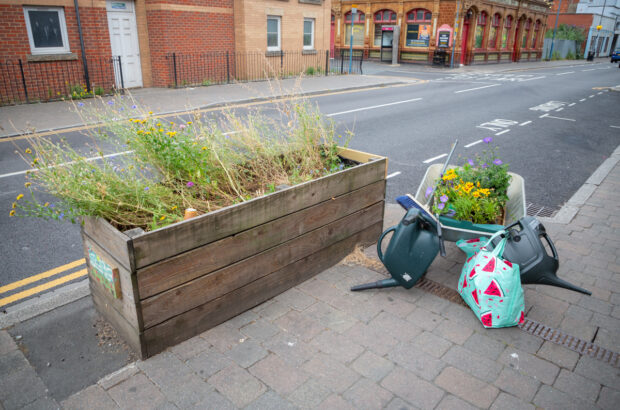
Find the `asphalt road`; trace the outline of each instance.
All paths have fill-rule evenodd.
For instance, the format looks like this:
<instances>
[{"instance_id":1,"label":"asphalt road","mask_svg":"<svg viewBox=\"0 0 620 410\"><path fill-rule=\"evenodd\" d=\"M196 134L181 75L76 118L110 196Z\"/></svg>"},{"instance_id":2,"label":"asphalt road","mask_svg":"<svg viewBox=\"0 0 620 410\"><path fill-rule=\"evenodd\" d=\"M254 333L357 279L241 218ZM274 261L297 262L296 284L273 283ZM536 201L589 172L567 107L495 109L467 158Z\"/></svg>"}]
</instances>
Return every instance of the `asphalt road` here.
<instances>
[{"instance_id":1,"label":"asphalt road","mask_svg":"<svg viewBox=\"0 0 620 410\"><path fill-rule=\"evenodd\" d=\"M512 171L525 177L527 201L540 206L558 208L573 194L620 143L620 93L602 89L620 84L620 78L617 66L603 63L586 66L520 71L509 74L484 74L484 66L476 73L455 75L448 71L428 72L409 67L375 66L374 74L393 76L420 80L415 83L378 89L312 97L323 112L335 121L340 133L350 129L355 135L349 147L389 157L389 175L387 200L391 202L402 193L415 193L428 165L445 160L439 156L447 153L452 142L458 138L459 144L453 162L460 163L487 148L481 139L491 136L504 162L509 163ZM14 152L18 148L25 148L26 141L4 142L0 139L0 211L0 232L3 239L0 245L0 287L83 258L82 244L77 225L31 219L9 218L8 211L17 194L23 192L24 174L13 174L29 168ZM61 135L71 144L86 153L93 149L92 141L77 131ZM18 288L0 295L0 309L10 305L1 300L23 290ZM66 274L78 272L85 267L77 265L63 270ZM105 153L116 153L120 148L105 146ZM267 113L275 111L264 105Z\"/></svg>"}]
</instances>

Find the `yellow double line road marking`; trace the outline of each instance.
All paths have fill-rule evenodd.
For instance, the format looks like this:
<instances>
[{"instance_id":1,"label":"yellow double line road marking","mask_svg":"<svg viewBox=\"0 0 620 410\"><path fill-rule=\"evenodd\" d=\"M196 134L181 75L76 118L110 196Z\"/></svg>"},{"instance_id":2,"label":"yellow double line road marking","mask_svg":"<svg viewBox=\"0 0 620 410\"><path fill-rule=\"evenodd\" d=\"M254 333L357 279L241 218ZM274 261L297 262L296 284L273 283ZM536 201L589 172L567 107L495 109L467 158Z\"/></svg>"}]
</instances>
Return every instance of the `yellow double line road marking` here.
<instances>
[{"instance_id":1,"label":"yellow double line road marking","mask_svg":"<svg viewBox=\"0 0 620 410\"><path fill-rule=\"evenodd\" d=\"M75 279L87 275L87 269L83 269L78 271L61 277L34 287L0 299L0 307L39 293ZM9 284L4 286L0 287L0 294L13 290L50 277L69 270L82 265L85 263L85 259L80 259L47 271Z\"/></svg>"}]
</instances>

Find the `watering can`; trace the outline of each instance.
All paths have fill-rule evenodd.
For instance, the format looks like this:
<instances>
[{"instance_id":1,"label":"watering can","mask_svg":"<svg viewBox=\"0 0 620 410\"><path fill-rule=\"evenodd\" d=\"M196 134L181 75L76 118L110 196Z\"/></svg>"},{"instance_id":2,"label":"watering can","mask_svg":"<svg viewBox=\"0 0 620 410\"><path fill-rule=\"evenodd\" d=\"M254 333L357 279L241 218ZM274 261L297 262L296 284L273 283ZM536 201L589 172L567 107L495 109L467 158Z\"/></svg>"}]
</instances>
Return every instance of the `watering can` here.
<instances>
[{"instance_id":1,"label":"watering can","mask_svg":"<svg viewBox=\"0 0 620 410\"><path fill-rule=\"evenodd\" d=\"M440 238L437 233L438 221L429 214L418 208L410 208L397 226L392 227L383 232L377 243L377 254L391 275L391 278L352 287L351 291L357 291L369 289L402 286L407 289L413 287L423 275L431 264L440 250ZM384 254L382 250L382 241L390 232L394 232Z\"/></svg>"},{"instance_id":2,"label":"watering can","mask_svg":"<svg viewBox=\"0 0 620 410\"><path fill-rule=\"evenodd\" d=\"M555 286L590 295L590 291L579 287L557 277L557 271L559 267L559 257L554 245L540 221L533 216L525 216L515 223L506 227L509 234L503 254L504 258L520 266L521 284L535 284ZM549 255L542 240L547 243L552 255Z\"/></svg>"}]
</instances>

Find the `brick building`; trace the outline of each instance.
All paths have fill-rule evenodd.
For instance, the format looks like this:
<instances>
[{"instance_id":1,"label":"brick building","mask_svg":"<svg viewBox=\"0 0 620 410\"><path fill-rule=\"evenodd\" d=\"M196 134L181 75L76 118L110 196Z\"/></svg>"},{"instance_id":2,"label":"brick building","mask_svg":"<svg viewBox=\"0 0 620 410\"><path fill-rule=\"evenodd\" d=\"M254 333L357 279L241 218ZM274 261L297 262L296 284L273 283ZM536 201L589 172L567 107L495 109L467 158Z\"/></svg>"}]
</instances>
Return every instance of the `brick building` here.
<instances>
[{"instance_id":1,"label":"brick building","mask_svg":"<svg viewBox=\"0 0 620 410\"><path fill-rule=\"evenodd\" d=\"M182 68L184 55L200 53L234 51L233 0L0 0L0 99L0 103L25 100L24 93L29 91L29 100L47 100L79 90L86 84L84 66L88 67L89 81L93 90L120 86L118 60L112 61L111 56L120 56L124 87L167 86L171 84L174 64ZM172 53L178 54L178 61L172 61ZM79 13L79 24L75 4Z\"/></svg>"},{"instance_id":2,"label":"brick building","mask_svg":"<svg viewBox=\"0 0 620 410\"><path fill-rule=\"evenodd\" d=\"M354 49L363 50L367 57L387 61L392 59L390 45L394 46L393 27L400 27L398 62L431 63L436 50L446 51L449 60L454 47L454 64L476 64L540 60L549 6L545 0L464 0L419 0L415 1L373 0L358 2L350 0L332 0L332 30L334 47L349 47L352 30ZM353 4L357 5L358 13L352 18L351 9Z\"/></svg>"}]
</instances>

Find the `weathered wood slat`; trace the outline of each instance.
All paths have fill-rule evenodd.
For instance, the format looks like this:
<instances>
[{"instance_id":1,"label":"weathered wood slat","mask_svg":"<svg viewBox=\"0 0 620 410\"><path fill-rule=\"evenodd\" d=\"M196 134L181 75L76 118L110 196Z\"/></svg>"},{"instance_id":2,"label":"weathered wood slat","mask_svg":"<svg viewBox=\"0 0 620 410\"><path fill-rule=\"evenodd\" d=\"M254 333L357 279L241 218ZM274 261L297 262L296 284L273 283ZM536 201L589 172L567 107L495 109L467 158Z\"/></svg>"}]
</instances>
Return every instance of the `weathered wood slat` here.
<instances>
[{"instance_id":1,"label":"weathered wood slat","mask_svg":"<svg viewBox=\"0 0 620 410\"><path fill-rule=\"evenodd\" d=\"M257 198L153 231L132 239L136 270L138 269L209 243L257 226L332 198L384 179L386 170L387 159L383 158L277 192L261 198Z\"/></svg>"},{"instance_id":2,"label":"weathered wood slat","mask_svg":"<svg viewBox=\"0 0 620 410\"><path fill-rule=\"evenodd\" d=\"M133 277L125 267L117 263L116 259L112 259L110 254L102 248L82 230L82 239L91 285L101 290L102 294L105 294L110 304L125 317L129 324L137 330L142 328L142 321L139 312L139 305L137 305L137 295L135 292L137 287L135 275ZM92 268L89 261L87 248L90 246L95 253L113 268L118 268L120 279L122 299L115 299L107 289L101 284L95 280L90 272Z\"/></svg>"},{"instance_id":3,"label":"weathered wood slat","mask_svg":"<svg viewBox=\"0 0 620 410\"><path fill-rule=\"evenodd\" d=\"M166 321L152 328L145 330L144 337L146 343L148 356L156 354L168 347L176 344L217 325L275 296L323 271L336 263L349 253L357 243L369 244L376 240L382 229L382 223L379 222L346 239L285 267L223 296Z\"/></svg>"},{"instance_id":4,"label":"weathered wood slat","mask_svg":"<svg viewBox=\"0 0 620 410\"><path fill-rule=\"evenodd\" d=\"M225 238L138 270L137 277L140 298L145 299L221 268L278 245L319 227L371 205L384 200L385 179L354 191L326 201L259 226Z\"/></svg>"},{"instance_id":5,"label":"weathered wood slat","mask_svg":"<svg viewBox=\"0 0 620 410\"><path fill-rule=\"evenodd\" d=\"M382 220L383 208L383 201L344 217L285 243L199 278L142 301L142 313L145 330L170 318L232 291L284 267L334 244Z\"/></svg>"},{"instance_id":6,"label":"weathered wood slat","mask_svg":"<svg viewBox=\"0 0 620 410\"><path fill-rule=\"evenodd\" d=\"M133 271L133 262L130 251L131 245L131 239L115 228L102 218L86 217L83 220L82 230L92 238L97 238L96 242L109 254L128 271Z\"/></svg>"},{"instance_id":7,"label":"weathered wood slat","mask_svg":"<svg viewBox=\"0 0 620 410\"><path fill-rule=\"evenodd\" d=\"M143 360L147 357L145 345L142 336L142 332L139 331L128 322L123 315L114 308L110 302L109 296L105 294L103 289L92 280L89 280L92 299L97 311L110 323L118 333Z\"/></svg>"}]
</instances>

